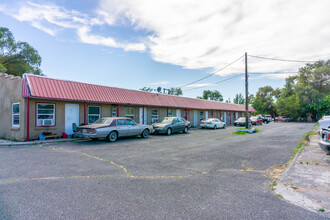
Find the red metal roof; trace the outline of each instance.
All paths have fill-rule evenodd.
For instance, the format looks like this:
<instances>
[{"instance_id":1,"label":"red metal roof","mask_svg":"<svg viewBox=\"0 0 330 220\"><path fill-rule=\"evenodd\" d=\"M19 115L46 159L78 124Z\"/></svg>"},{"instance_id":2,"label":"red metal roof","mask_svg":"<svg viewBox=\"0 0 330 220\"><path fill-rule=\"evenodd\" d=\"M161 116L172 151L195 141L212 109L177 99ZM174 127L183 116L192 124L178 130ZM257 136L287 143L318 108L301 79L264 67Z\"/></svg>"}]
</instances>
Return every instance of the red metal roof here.
<instances>
[{"instance_id":1,"label":"red metal roof","mask_svg":"<svg viewBox=\"0 0 330 220\"><path fill-rule=\"evenodd\" d=\"M37 98L57 100L78 101L84 102L103 103L124 104L146 106L156 106L195 109L218 110L241 111L241 112L245 111L245 106L236 104L219 102L175 96L169 95L146 92L119 88L109 87L91 84L61 80L38 76L30 75L26 75L27 80L30 91L31 97ZM250 106L248 111L255 112L254 108Z\"/></svg>"}]
</instances>

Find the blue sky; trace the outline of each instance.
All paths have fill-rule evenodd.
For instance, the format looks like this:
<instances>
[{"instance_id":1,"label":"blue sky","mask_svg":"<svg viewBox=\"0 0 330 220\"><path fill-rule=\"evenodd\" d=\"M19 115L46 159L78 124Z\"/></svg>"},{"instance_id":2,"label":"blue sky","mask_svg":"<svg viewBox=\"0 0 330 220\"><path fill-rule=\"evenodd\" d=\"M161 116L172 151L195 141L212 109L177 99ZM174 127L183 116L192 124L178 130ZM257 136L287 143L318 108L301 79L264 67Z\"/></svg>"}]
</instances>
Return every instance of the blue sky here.
<instances>
[{"instance_id":1,"label":"blue sky","mask_svg":"<svg viewBox=\"0 0 330 220\"><path fill-rule=\"evenodd\" d=\"M27 1L5 0L0 2L0 26L10 28L17 40L29 42L43 58L41 68L43 73L49 77L138 90L144 86L155 88L159 86L166 88L181 86L201 78L225 66L240 57L246 52L253 55L286 59L305 60L330 59L330 54L329 1L318 0L312 1L293 0L289 2L282 0L272 0L262 3L258 0L244 1L224 0L220 2L215 0L199 1L189 0L177 1L173 0L161 1L135 0L91 0L77 1L55 0L36 0ZM244 93L244 78L240 77L215 85L214 83L244 72L244 62L243 58L231 66L202 81L182 88L185 97L195 97L202 94L203 89L219 90L225 99L234 97L238 93ZM249 57L249 71L261 73L286 72L296 72L304 63L283 62L266 60ZM259 87L269 85L275 88L283 86L286 74L259 74L250 76L249 87L250 93L255 93Z\"/></svg>"}]
</instances>

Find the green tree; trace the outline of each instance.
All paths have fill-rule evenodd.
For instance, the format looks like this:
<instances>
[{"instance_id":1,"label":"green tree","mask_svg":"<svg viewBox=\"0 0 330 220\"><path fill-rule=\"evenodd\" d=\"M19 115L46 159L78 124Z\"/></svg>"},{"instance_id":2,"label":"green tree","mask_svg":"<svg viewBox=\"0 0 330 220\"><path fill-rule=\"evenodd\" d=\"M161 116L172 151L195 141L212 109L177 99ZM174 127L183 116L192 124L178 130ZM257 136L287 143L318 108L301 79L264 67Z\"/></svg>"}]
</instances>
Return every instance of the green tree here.
<instances>
[{"instance_id":1,"label":"green tree","mask_svg":"<svg viewBox=\"0 0 330 220\"><path fill-rule=\"evenodd\" d=\"M173 95L174 95L178 96L183 95L182 89L178 87L174 88L175 87L171 87L169 90L168 94Z\"/></svg>"},{"instance_id":2,"label":"green tree","mask_svg":"<svg viewBox=\"0 0 330 220\"><path fill-rule=\"evenodd\" d=\"M241 104L241 105L245 104L245 99L241 93L237 94L236 93L234 100L233 98L233 103L237 104Z\"/></svg>"},{"instance_id":3,"label":"green tree","mask_svg":"<svg viewBox=\"0 0 330 220\"><path fill-rule=\"evenodd\" d=\"M152 92L153 90L153 88L149 87L144 87L139 90L147 92Z\"/></svg>"},{"instance_id":4,"label":"green tree","mask_svg":"<svg viewBox=\"0 0 330 220\"><path fill-rule=\"evenodd\" d=\"M199 96L196 98L208 100L219 101L223 101L223 97L221 93L219 91L215 90L204 90L202 96Z\"/></svg>"},{"instance_id":5,"label":"green tree","mask_svg":"<svg viewBox=\"0 0 330 220\"><path fill-rule=\"evenodd\" d=\"M249 105L253 105L255 101L255 96L252 94L251 93L248 97L248 98L249 103L248 101Z\"/></svg>"},{"instance_id":6,"label":"green tree","mask_svg":"<svg viewBox=\"0 0 330 220\"><path fill-rule=\"evenodd\" d=\"M231 99L229 98L224 102L229 103L231 103Z\"/></svg>"},{"instance_id":7,"label":"green tree","mask_svg":"<svg viewBox=\"0 0 330 220\"><path fill-rule=\"evenodd\" d=\"M276 91L270 86L266 86L264 87L260 87L257 92L255 98L255 99L252 105L257 111L258 113L263 114L271 114L271 115L275 114L276 110L275 103L274 104L275 99L275 95L274 91ZM278 92L277 89L276 92Z\"/></svg>"},{"instance_id":8,"label":"green tree","mask_svg":"<svg viewBox=\"0 0 330 220\"><path fill-rule=\"evenodd\" d=\"M279 113L293 118L294 119L299 119L306 118L308 114L312 114L313 118L318 118L329 111L328 102L328 96L330 93L330 60L326 61L319 61L312 64L307 64L303 67L299 69L299 74L294 76L288 77L286 81L285 87L282 89L280 97L277 99L276 106ZM290 104L283 104L289 101L294 102Z\"/></svg>"},{"instance_id":9,"label":"green tree","mask_svg":"<svg viewBox=\"0 0 330 220\"><path fill-rule=\"evenodd\" d=\"M28 43L19 41L16 42L14 36L8 28L0 27L0 71L6 73L18 76L22 76L25 73L34 73L32 74L42 75L40 68L41 62L41 58L37 51L31 46Z\"/></svg>"}]
</instances>

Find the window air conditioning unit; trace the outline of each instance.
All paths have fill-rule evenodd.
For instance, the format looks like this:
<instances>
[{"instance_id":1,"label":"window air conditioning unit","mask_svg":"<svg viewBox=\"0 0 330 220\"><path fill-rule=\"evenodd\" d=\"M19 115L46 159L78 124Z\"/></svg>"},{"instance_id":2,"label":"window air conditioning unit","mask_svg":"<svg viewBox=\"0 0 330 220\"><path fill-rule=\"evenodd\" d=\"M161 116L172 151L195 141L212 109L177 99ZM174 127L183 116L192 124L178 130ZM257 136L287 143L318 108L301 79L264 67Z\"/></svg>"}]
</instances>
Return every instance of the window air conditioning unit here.
<instances>
[{"instance_id":1,"label":"window air conditioning unit","mask_svg":"<svg viewBox=\"0 0 330 220\"><path fill-rule=\"evenodd\" d=\"M48 126L52 125L52 120L50 119L42 119L41 121L41 125L44 126Z\"/></svg>"}]
</instances>

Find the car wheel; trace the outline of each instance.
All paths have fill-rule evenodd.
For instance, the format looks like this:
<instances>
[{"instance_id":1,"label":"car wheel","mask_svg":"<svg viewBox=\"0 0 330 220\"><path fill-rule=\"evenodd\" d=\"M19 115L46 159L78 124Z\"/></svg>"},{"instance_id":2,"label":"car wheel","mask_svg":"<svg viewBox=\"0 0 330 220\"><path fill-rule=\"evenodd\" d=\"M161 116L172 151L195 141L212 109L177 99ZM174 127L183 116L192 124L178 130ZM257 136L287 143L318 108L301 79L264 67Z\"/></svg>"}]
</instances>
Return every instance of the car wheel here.
<instances>
[{"instance_id":1,"label":"car wheel","mask_svg":"<svg viewBox=\"0 0 330 220\"><path fill-rule=\"evenodd\" d=\"M217 125L216 124L213 128L213 129L217 129Z\"/></svg>"},{"instance_id":2,"label":"car wheel","mask_svg":"<svg viewBox=\"0 0 330 220\"><path fill-rule=\"evenodd\" d=\"M170 128L168 128L166 132L166 133L168 136L172 134L172 129Z\"/></svg>"},{"instance_id":3,"label":"car wheel","mask_svg":"<svg viewBox=\"0 0 330 220\"><path fill-rule=\"evenodd\" d=\"M183 131L183 133L187 133L188 132L188 128L186 126Z\"/></svg>"},{"instance_id":4,"label":"car wheel","mask_svg":"<svg viewBox=\"0 0 330 220\"><path fill-rule=\"evenodd\" d=\"M224 130L226 128L226 124L224 124L223 127ZM236 125L235 124L235 126L236 126Z\"/></svg>"},{"instance_id":5,"label":"car wheel","mask_svg":"<svg viewBox=\"0 0 330 220\"><path fill-rule=\"evenodd\" d=\"M149 134L149 130L147 129L146 129L142 132L141 137L144 138L148 138Z\"/></svg>"},{"instance_id":6,"label":"car wheel","mask_svg":"<svg viewBox=\"0 0 330 220\"><path fill-rule=\"evenodd\" d=\"M117 132L116 131L112 131L108 136L108 140L111 142L115 142L117 140L118 136Z\"/></svg>"}]
</instances>

